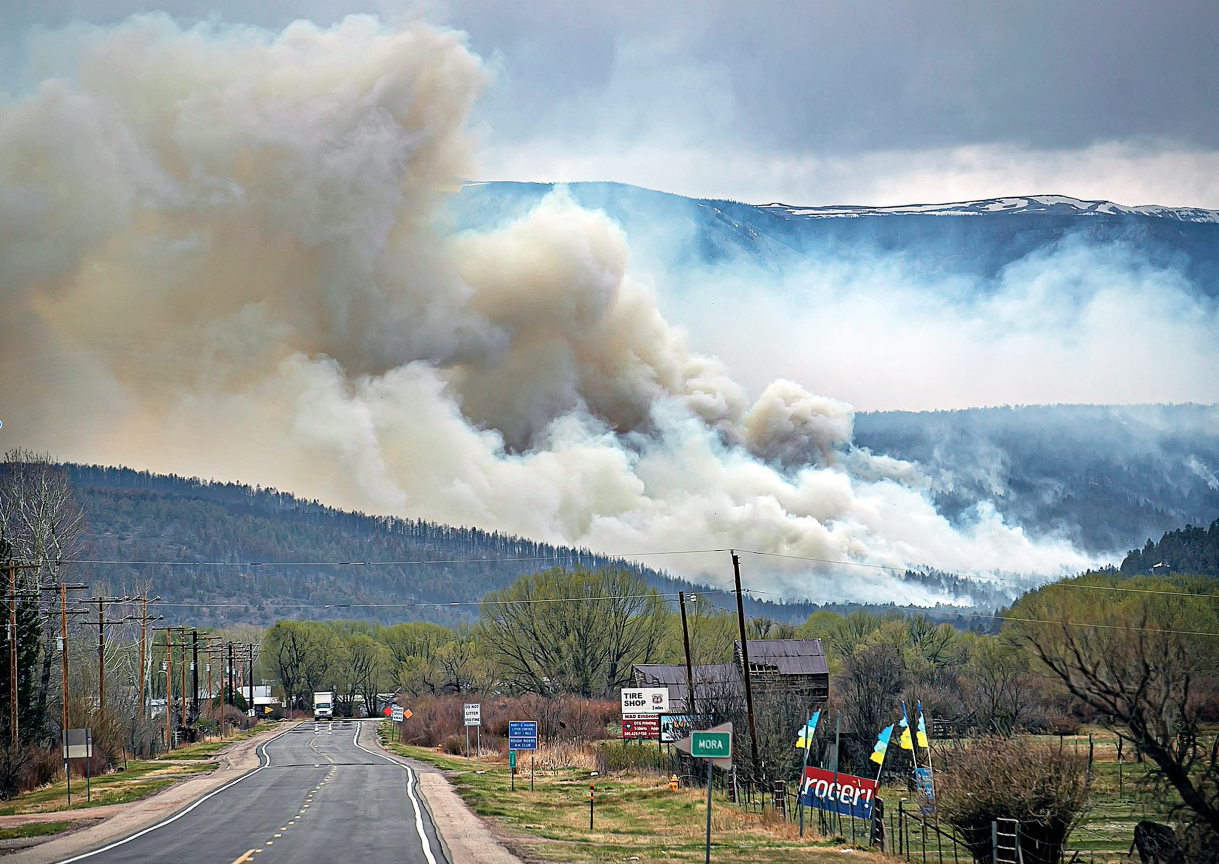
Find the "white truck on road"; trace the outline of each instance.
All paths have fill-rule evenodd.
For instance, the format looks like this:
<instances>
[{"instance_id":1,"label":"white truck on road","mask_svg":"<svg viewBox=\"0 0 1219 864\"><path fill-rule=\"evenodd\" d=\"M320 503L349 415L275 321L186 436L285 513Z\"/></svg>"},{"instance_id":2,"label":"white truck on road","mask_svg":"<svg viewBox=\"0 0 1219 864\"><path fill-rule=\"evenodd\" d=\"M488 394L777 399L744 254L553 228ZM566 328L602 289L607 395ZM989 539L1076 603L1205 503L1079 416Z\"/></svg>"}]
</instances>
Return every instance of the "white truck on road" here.
<instances>
[{"instance_id":1,"label":"white truck on road","mask_svg":"<svg viewBox=\"0 0 1219 864\"><path fill-rule=\"evenodd\" d=\"M333 720L333 693L329 691L319 691L314 693L314 720Z\"/></svg>"}]
</instances>

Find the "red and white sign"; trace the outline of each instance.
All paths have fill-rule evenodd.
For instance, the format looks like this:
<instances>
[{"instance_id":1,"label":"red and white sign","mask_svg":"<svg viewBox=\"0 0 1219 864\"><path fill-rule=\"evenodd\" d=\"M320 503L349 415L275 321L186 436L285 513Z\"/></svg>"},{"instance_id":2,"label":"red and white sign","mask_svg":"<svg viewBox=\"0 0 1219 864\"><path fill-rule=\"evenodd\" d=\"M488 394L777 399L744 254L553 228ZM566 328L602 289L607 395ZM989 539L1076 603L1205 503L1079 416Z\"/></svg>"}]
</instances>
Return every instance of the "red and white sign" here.
<instances>
[{"instance_id":1,"label":"red and white sign","mask_svg":"<svg viewBox=\"0 0 1219 864\"><path fill-rule=\"evenodd\" d=\"M806 806L843 813L866 819L871 818L871 809L876 794L877 784L875 780L835 772L809 766L805 771L805 776L801 791L805 796Z\"/></svg>"},{"instance_id":2,"label":"red and white sign","mask_svg":"<svg viewBox=\"0 0 1219 864\"><path fill-rule=\"evenodd\" d=\"M623 714L622 719L622 739L658 739L660 734L660 718L658 714Z\"/></svg>"}]
</instances>

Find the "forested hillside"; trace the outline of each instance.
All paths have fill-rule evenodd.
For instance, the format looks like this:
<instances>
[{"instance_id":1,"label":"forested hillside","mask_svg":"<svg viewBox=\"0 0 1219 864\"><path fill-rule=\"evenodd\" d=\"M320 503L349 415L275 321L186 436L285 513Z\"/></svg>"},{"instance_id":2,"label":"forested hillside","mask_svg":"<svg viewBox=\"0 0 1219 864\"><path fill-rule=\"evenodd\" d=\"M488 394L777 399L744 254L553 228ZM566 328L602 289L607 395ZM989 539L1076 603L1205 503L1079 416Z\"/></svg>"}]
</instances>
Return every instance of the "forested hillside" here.
<instances>
[{"instance_id":1,"label":"forested hillside","mask_svg":"<svg viewBox=\"0 0 1219 864\"><path fill-rule=\"evenodd\" d=\"M694 591L721 608L735 608L735 596L674 578L655 569L593 553L475 529L341 511L279 491L116 468L68 464L67 469L86 514L86 559L76 575L116 595L149 592L166 600L159 610L169 620L221 626L236 622L268 624L285 617L328 618L370 618L384 622L428 620L452 625L477 618L479 600L490 591L502 590L521 575L557 567L618 568L637 575L666 595ZM1011 587L969 581L945 572L907 572L900 577L989 608L1010 601ZM748 614L786 623L800 622L819 609L831 608L846 614L861 608L858 604L781 603L746 595ZM938 619L964 626L989 625L951 606L929 611Z\"/></svg>"},{"instance_id":2,"label":"forested hillside","mask_svg":"<svg viewBox=\"0 0 1219 864\"><path fill-rule=\"evenodd\" d=\"M1124 551L1186 524L1207 524L1219 515L1219 407L1207 405L1163 405L1117 406L1062 405L983 408L954 411L860 413L855 420L855 444L875 452L918 463L925 469L938 510L953 519L968 520L978 502L989 501L1008 520L1036 536L1063 536L1090 553L1120 556Z\"/></svg>"},{"instance_id":3,"label":"forested hillside","mask_svg":"<svg viewBox=\"0 0 1219 864\"><path fill-rule=\"evenodd\" d=\"M142 587L171 601L203 603L202 617L267 623L308 610L308 617L331 617L361 613L384 620L465 620L477 614L477 606L438 607L430 604L470 604L487 592L505 587L521 574L558 565L591 567L617 566L639 574L663 590L678 590L679 583L656 571L583 551L532 542L521 538L422 521L375 517L337 510L278 491L107 467L68 465L70 475L86 513L88 554L91 578L104 581L116 592ZM353 611L350 604L370 604Z\"/></svg>"},{"instance_id":4,"label":"forested hillside","mask_svg":"<svg viewBox=\"0 0 1219 864\"><path fill-rule=\"evenodd\" d=\"M1149 539L1142 549L1132 550L1123 561L1120 568L1123 573L1140 574L1155 572L1175 573L1219 577L1219 518L1206 528L1189 525L1181 529L1168 532L1156 543Z\"/></svg>"}]
</instances>

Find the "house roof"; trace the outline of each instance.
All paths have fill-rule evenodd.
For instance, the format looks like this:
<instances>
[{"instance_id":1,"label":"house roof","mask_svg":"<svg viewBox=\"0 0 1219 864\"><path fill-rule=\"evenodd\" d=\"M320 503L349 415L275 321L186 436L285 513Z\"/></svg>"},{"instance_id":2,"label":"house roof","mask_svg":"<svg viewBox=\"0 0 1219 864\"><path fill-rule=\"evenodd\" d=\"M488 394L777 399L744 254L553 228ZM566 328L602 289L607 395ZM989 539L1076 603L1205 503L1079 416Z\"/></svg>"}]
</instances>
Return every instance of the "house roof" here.
<instances>
[{"instance_id":1,"label":"house roof","mask_svg":"<svg viewBox=\"0 0 1219 864\"><path fill-rule=\"evenodd\" d=\"M773 666L781 675L829 675L828 665L819 639L783 639L781 640L749 640L748 645L750 663L752 667L763 666ZM740 641L735 643L736 656L740 657Z\"/></svg>"},{"instance_id":2,"label":"house roof","mask_svg":"<svg viewBox=\"0 0 1219 864\"><path fill-rule=\"evenodd\" d=\"M688 710L687 702L688 692L686 669L684 665L650 664L637 664L633 667L636 683L643 686L668 687L671 710ZM720 694L734 693L738 691L743 695L743 686L737 666L731 663L721 664L695 665L692 670L696 687L705 687L712 684Z\"/></svg>"}]
</instances>

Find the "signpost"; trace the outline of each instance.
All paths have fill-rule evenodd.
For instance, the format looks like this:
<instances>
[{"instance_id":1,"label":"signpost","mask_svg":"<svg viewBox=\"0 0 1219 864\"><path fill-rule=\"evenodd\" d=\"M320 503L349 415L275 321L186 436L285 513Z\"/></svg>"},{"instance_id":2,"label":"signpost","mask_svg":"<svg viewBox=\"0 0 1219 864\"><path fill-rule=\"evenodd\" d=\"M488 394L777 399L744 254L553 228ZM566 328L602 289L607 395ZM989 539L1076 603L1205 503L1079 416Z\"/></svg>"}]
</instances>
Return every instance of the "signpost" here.
<instances>
[{"instance_id":1,"label":"signpost","mask_svg":"<svg viewBox=\"0 0 1219 864\"><path fill-rule=\"evenodd\" d=\"M91 772L92 744L91 729L67 729L63 735L63 755L65 762L65 770L67 781L67 795L69 807L71 802L70 771L70 760L77 758L86 759L86 769L87 801L91 801Z\"/></svg>"},{"instance_id":2,"label":"signpost","mask_svg":"<svg viewBox=\"0 0 1219 864\"><path fill-rule=\"evenodd\" d=\"M514 785L516 761L516 751L521 750L534 751L538 749L538 721L509 721L508 733L510 756L510 765L512 777L512 791L515 787Z\"/></svg>"},{"instance_id":3,"label":"signpost","mask_svg":"<svg viewBox=\"0 0 1219 864\"><path fill-rule=\"evenodd\" d=\"M475 727L476 731L476 749L478 754L481 755L481 703L464 703L464 724L466 735L466 756L469 757L470 743L470 737L469 733L470 727Z\"/></svg>"},{"instance_id":4,"label":"signpost","mask_svg":"<svg viewBox=\"0 0 1219 864\"><path fill-rule=\"evenodd\" d=\"M399 705L393 705L391 708L391 718L392 722L399 723L403 722L405 718L404 707Z\"/></svg>"},{"instance_id":5,"label":"signpost","mask_svg":"<svg viewBox=\"0 0 1219 864\"><path fill-rule=\"evenodd\" d=\"M708 776L707 793L706 852L706 864L710 864L711 808L714 767L731 768L733 747L732 742L732 723L725 723L708 730L692 732L690 736L677 741L674 746L681 752L688 752L692 757L706 759Z\"/></svg>"}]
</instances>

